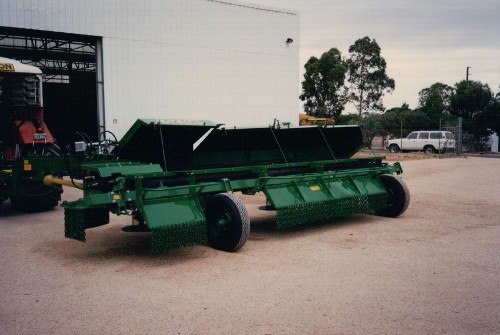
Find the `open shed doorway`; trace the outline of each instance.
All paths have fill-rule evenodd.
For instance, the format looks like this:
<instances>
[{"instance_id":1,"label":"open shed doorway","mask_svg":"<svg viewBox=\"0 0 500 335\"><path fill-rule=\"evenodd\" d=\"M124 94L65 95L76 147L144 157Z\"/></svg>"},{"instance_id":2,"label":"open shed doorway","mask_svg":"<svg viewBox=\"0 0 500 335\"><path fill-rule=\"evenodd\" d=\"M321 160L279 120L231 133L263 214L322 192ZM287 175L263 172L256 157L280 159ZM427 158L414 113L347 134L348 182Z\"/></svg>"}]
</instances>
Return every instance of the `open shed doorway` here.
<instances>
[{"instance_id":1,"label":"open shed doorway","mask_svg":"<svg viewBox=\"0 0 500 335\"><path fill-rule=\"evenodd\" d=\"M100 52L101 41L99 37L14 28L0 27L0 56L15 59L23 63L39 67L44 75L43 95L44 103L44 118L51 132L62 148L79 139L75 137L75 132L85 132L93 142L98 140L98 135L103 126L103 109L98 107L103 105L102 94L98 94L98 85L102 90L102 76L98 82L97 75L102 70Z\"/></svg>"}]
</instances>

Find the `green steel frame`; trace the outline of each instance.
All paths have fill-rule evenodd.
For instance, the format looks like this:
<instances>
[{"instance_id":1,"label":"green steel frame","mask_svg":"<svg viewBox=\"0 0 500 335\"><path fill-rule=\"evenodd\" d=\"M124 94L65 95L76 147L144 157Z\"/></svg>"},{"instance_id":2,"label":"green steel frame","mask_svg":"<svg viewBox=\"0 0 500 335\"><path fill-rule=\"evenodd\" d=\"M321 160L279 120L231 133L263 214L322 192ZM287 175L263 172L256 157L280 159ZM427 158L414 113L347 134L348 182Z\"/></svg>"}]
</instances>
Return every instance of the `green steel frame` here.
<instances>
[{"instance_id":1,"label":"green steel frame","mask_svg":"<svg viewBox=\"0 0 500 335\"><path fill-rule=\"evenodd\" d=\"M132 216L140 229L152 232L152 248L156 251L177 247L209 242L231 252L243 245L249 232L249 223L246 211L234 196L215 196L219 194L237 192L252 195L263 191L268 202L276 211L276 227L281 228L358 213L380 213L396 202L398 207L389 214L396 217L406 210L410 198L406 186L397 182L394 190L385 180L387 176L404 172L398 162L392 165L383 162L385 157L351 158L363 145L360 127L325 127L224 129L210 121L138 120L111 153L90 147L85 153L61 157L36 157L16 161L12 174L14 181L20 181L20 187L30 181L41 183L46 174L66 175L83 181L83 198L63 203L65 210L65 237L85 241L85 230L109 223L109 213ZM14 192L22 194L24 190L14 187ZM231 243L224 243L221 239L232 239Z\"/></svg>"}]
</instances>

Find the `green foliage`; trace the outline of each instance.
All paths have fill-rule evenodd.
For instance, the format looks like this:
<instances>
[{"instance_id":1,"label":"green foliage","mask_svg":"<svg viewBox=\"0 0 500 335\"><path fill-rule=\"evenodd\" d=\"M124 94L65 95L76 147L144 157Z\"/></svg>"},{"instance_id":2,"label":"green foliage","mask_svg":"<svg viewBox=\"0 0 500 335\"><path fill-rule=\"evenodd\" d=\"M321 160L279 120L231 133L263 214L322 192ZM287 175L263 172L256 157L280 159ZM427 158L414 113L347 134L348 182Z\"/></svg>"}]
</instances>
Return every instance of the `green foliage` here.
<instances>
[{"instance_id":1,"label":"green foliage","mask_svg":"<svg viewBox=\"0 0 500 335\"><path fill-rule=\"evenodd\" d=\"M492 101L486 108L483 122L488 125L488 126L492 131L496 132L499 137L500 135L500 91L498 91L494 98L493 97Z\"/></svg>"},{"instance_id":2,"label":"green foliage","mask_svg":"<svg viewBox=\"0 0 500 335\"><path fill-rule=\"evenodd\" d=\"M355 125L359 124L362 119L362 117L361 117L356 114L341 114L336 120L336 124L341 125Z\"/></svg>"},{"instance_id":3,"label":"green foliage","mask_svg":"<svg viewBox=\"0 0 500 335\"><path fill-rule=\"evenodd\" d=\"M420 110L412 110L406 103L399 107L393 108L385 112L384 114L376 113L365 114L363 117L356 114L342 115L338 118L337 123L340 124L357 124L362 127L365 136L369 142L376 136L380 136L385 137L391 135L397 137L401 136L405 137L412 131L420 129L437 129L436 127L440 123L434 124L428 116Z\"/></svg>"},{"instance_id":4,"label":"green foliage","mask_svg":"<svg viewBox=\"0 0 500 335\"><path fill-rule=\"evenodd\" d=\"M372 40L367 36L356 41L349 49L350 56L347 60L348 69L349 95L349 99L354 105L359 115L371 110L376 111L383 111L384 107L381 100L382 96L387 92L393 91L395 87L395 81L387 76L386 71L386 61L381 55L381 49L375 40Z\"/></svg>"},{"instance_id":5,"label":"green foliage","mask_svg":"<svg viewBox=\"0 0 500 335\"><path fill-rule=\"evenodd\" d=\"M419 109L431 118L434 122L438 121L449 114L450 101L453 94L454 94L454 89L450 86L439 82L434 84L427 88L423 89L419 93Z\"/></svg>"},{"instance_id":6,"label":"green foliage","mask_svg":"<svg viewBox=\"0 0 500 335\"><path fill-rule=\"evenodd\" d=\"M360 116L356 114L341 115L337 120L337 124L350 125L360 125L363 131L363 134L367 143L371 143L371 142L375 136L385 136L388 134L383 125L384 115L378 113L368 114L369 115Z\"/></svg>"},{"instance_id":7,"label":"green foliage","mask_svg":"<svg viewBox=\"0 0 500 335\"><path fill-rule=\"evenodd\" d=\"M410 132L415 130L436 128L433 124L429 116L420 110L411 110L407 104L403 104L401 108L392 108L384 113L383 124L384 129L390 134L396 135L397 137L401 136L406 137Z\"/></svg>"},{"instance_id":8,"label":"green foliage","mask_svg":"<svg viewBox=\"0 0 500 335\"><path fill-rule=\"evenodd\" d=\"M482 117L482 121L487 127L493 131L500 137L500 90L495 96L492 102L487 106L483 116Z\"/></svg>"},{"instance_id":9,"label":"green foliage","mask_svg":"<svg viewBox=\"0 0 500 335\"><path fill-rule=\"evenodd\" d=\"M478 114L483 111L487 105L492 101L492 93L488 85L477 81L467 81L463 80L455 85L455 94L451 96L450 103L450 113L456 116L466 119L473 119Z\"/></svg>"},{"instance_id":10,"label":"green foliage","mask_svg":"<svg viewBox=\"0 0 500 335\"><path fill-rule=\"evenodd\" d=\"M487 106L484 111L478 115L478 123L481 124L488 134L489 136L489 130L493 131L500 135L500 101L494 101Z\"/></svg>"},{"instance_id":11,"label":"green foliage","mask_svg":"<svg viewBox=\"0 0 500 335\"><path fill-rule=\"evenodd\" d=\"M311 57L305 65L304 81L302 83L302 93L299 98L304 102L304 110L306 114L318 117L338 117L342 112L347 101L343 88L347 67L341 57L340 50L333 48L322 55L319 59L315 57Z\"/></svg>"},{"instance_id":12,"label":"green foliage","mask_svg":"<svg viewBox=\"0 0 500 335\"><path fill-rule=\"evenodd\" d=\"M491 132L491 128L488 123L495 118L493 112L487 112L487 107L494 102L493 96L489 86L478 81L467 81L463 80L455 85L455 93L450 100L450 113L458 117L463 117L463 132L474 137L478 144L482 138L487 137Z\"/></svg>"},{"instance_id":13,"label":"green foliage","mask_svg":"<svg viewBox=\"0 0 500 335\"><path fill-rule=\"evenodd\" d=\"M365 138L369 141L370 144L375 136L382 136L384 137L388 135L388 133L384 126L384 114L372 113L367 116L362 118L360 124L363 130Z\"/></svg>"},{"instance_id":14,"label":"green foliage","mask_svg":"<svg viewBox=\"0 0 500 335\"><path fill-rule=\"evenodd\" d=\"M334 117L338 124L358 124L362 126L366 137L370 140L375 136L399 135L406 136L412 131L422 129L437 129L442 124L454 124L457 117L463 117L463 131L478 142L493 131L500 135L500 91L494 97L488 85L477 81L463 81L456 83L454 87L438 82L420 91L418 108L412 111L407 104L388 110L383 114L373 112L385 110L381 100L384 94L395 90L395 81L386 75L386 61L381 55L381 49L375 40L368 37L363 37L350 46L348 60L343 60L338 49L334 48L323 54L321 58L311 57L305 65L306 72L302 84L301 100L305 101L304 108L307 114L318 117ZM352 102L359 113L346 115L341 114L347 102ZM343 85L347 78L348 88Z\"/></svg>"}]
</instances>

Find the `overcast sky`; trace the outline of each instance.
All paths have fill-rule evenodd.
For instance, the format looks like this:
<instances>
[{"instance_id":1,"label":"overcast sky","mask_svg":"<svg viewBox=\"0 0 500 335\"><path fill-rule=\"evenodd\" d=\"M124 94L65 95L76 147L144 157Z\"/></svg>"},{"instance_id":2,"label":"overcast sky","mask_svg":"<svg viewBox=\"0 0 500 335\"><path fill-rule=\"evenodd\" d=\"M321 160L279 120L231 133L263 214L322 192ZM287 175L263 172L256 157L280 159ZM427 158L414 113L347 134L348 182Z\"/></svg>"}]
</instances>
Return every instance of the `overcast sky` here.
<instances>
[{"instance_id":1,"label":"overcast sky","mask_svg":"<svg viewBox=\"0 0 500 335\"><path fill-rule=\"evenodd\" d=\"M357 39L367 36L377 41L387 62L387 73L396 81L396 88L393 93L384 97L385 108L399 107L406 101L412 109L417 107L419 91L437 82L441 82L452 86L459 81L465 79L466 67L470 66L470 79L487 83L494 92L498 92L500 83L500 0L329 0L245 0L252 3L295 10L300 12L300 44L301 82L303 78L303 64L313 55L319 57L324 52L333 47L339 48L343 56L348 56L348 49Z\"/></svg>"}]
</instances>

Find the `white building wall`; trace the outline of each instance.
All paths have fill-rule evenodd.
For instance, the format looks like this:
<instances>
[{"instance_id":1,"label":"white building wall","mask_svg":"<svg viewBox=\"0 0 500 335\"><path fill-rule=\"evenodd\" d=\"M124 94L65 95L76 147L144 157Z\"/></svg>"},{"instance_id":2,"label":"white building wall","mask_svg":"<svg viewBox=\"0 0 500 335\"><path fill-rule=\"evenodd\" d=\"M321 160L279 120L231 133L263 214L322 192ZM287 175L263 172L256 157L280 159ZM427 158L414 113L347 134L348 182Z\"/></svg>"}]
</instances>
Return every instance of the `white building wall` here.
<instances>
[{"instance_id":1,"label":"white building wall","mask_svg":"<svg viewBox=\"0 0 500 335\"><path fill-rule=\"evenodd\" d=\"M207 119L230 126L268 126L275 118L283 122L298 124L299 100L299 17L296 12L259 6L232 0L1 0L0 5L0 25L4 26L90 35L102 37L103 49L105 120L107 128L121 137L137 118L152 118ZM289 45L284 42L290 37L295 41Z\"/></svg>"}]
</instances>

